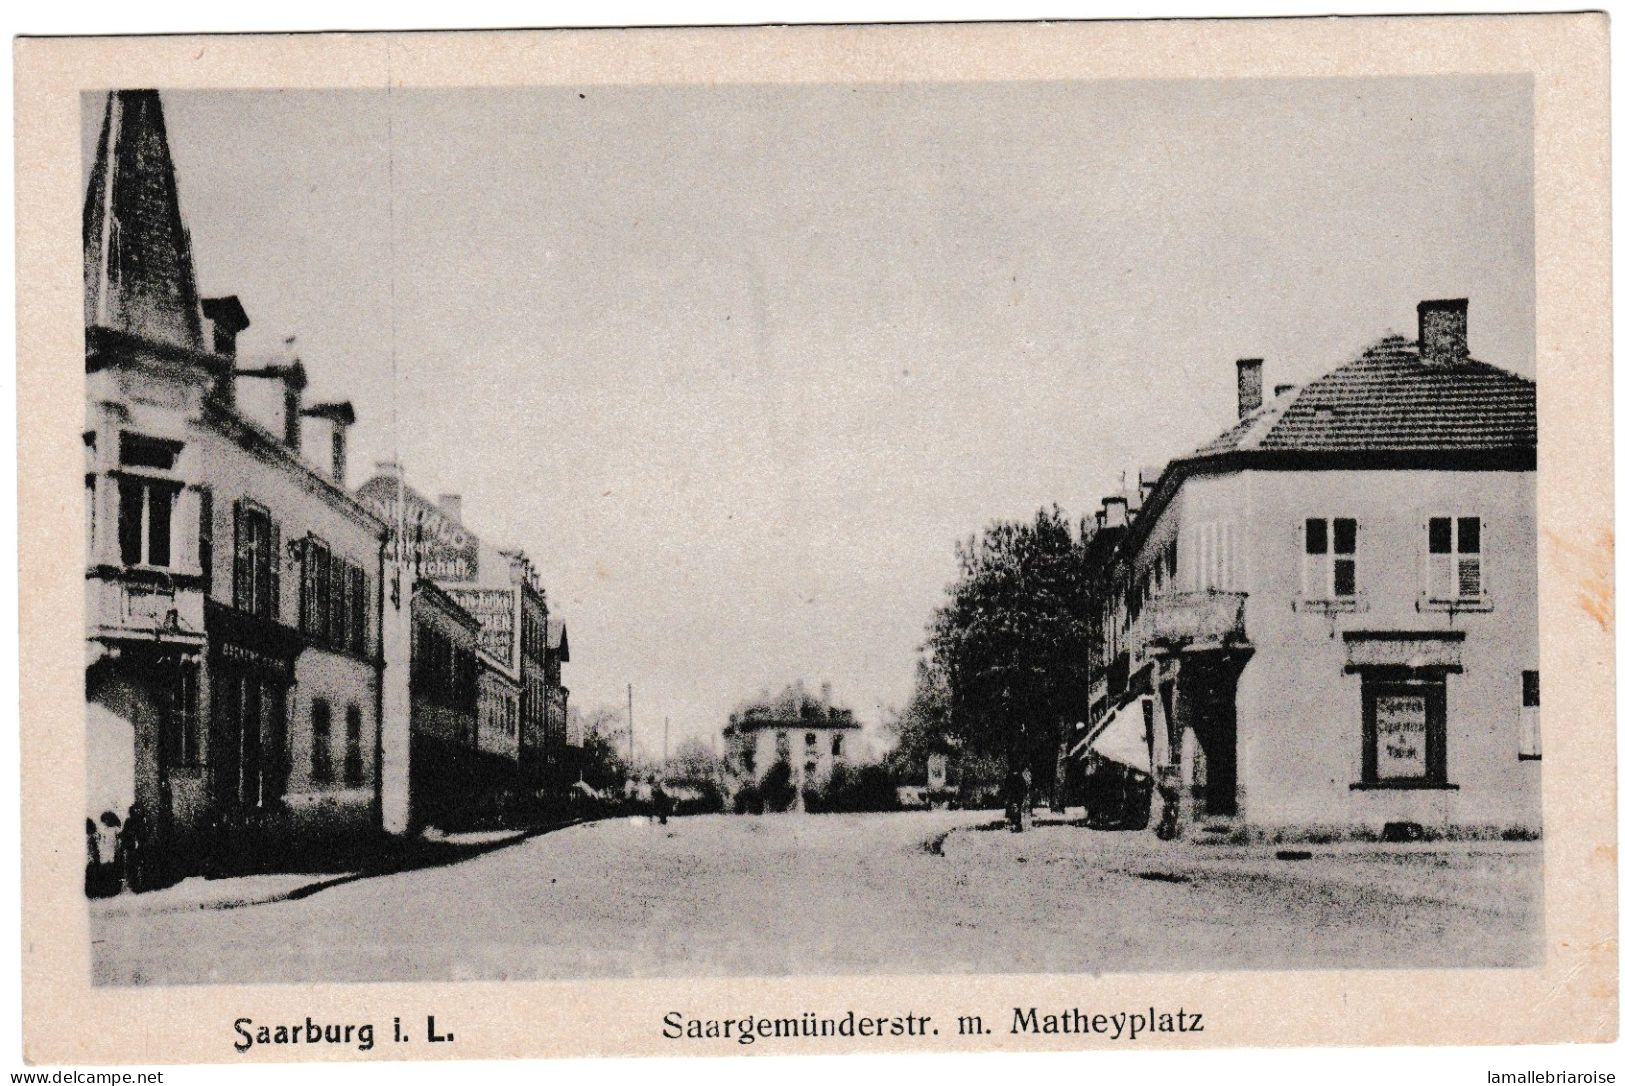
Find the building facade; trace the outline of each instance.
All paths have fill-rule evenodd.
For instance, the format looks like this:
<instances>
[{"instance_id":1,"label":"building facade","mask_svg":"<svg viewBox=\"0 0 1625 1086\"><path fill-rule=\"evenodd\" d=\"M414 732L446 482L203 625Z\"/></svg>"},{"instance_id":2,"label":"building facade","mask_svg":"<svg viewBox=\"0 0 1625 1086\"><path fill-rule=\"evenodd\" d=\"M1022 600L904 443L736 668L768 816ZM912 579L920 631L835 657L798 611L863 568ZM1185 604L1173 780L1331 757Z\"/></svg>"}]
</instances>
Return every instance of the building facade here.
<instances>
[{"instance_id":1,"label":"building facade","mask_svg":"<svg viewBox=\"0 0 1625 1086\"><path fill-rule=\"evenodd\" d=\"M760 788L775 765L786 765L799 807L806 792L826 782L837 765L850 764L856 753L853 748L861 729L851 710L833 705L829 683L824 684L820 696L812 697L800 682L771 699L763 698L734 712L723 732L726 770L735 788Z\"/></svg>"},{"instance_id":2,"label":"building facade","mask_svg":"<svg viewBox=\"0 0 1625 1086\"><path fill-rule=\"evenodd\" d=\"M476 622L478 630L475 746L478 751L508 760L505 768L490 762L491 785L500 778L507 789L534 795L563 788L566 747L562 721L569 691L563 686L560 664L569 658L563 622L551 618L537 569L525 552L494 546L465 526L460 495L443 495L433 502L406 484L398 466L386 463L357 493L380 519L403 533L406 575L434 585Z\"/></svg>"},{"instance_id":3,"label":"building facade","mask_svg":"<svg viewBox=\"0 0 1625 1086\"><path fill-rule=\"evenodd\" d=\"M500 756L480 751L478 738L480 680L478 656L479 623L433 582L419 579L413 591L410 660L410 825L448 826L481 804L504 781Z\"/></svg>"},{"instance_id":4,"label":"building facade","mask_svg":"<svg viewBox=\"0 0 1625 1086\"><path fill-rule=\"evenodd\" d=\"M303 459L305 368L292 354L263 365L239 362L234 342L249 320L236 298L199 299L158 94L139 91L110 94L85 204L87 603L90 818L105 828L119 823L168 878L194 868L228 837L220 828L252 826L261 844L356 833L375 826L380 663L377 624L384 525L347 492L330 456L317 466ZM238 396L267 381L276 385L276 418L253 417ZM325 404L309 408L353 421L348 405Z\"/></svg>"},{"instance_id":5,"label":"building facade","mask_svg":"<svg viewBox=\"0 0 1625 1086\"><path fill-rule=\"evenodd\" d=\"M1423 302L1416 342L1392 335L1303 389L1281 387L1266 401L1257 359L1238 363L1238 424L1102 508L1095 527L1110 532L1091 560L1101 599L1091 710L1078 748L1154 777L1152 821L1166 834L1186 832L1193 823L1271 833L1538 832L1541 824L1535 497L1535 383L1471 358L1467 348L1467 302Z\"/></svg>"}]
</instances>

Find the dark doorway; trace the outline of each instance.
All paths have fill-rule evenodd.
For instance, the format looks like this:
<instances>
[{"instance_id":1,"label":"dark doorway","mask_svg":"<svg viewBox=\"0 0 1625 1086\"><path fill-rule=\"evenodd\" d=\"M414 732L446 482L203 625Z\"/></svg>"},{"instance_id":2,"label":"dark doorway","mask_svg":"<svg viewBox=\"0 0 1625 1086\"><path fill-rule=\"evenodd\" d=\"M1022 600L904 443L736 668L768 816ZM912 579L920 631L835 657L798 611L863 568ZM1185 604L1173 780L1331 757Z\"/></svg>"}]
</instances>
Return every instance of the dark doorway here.
<instances>
[{"instance_id":1,"label":"dark doorway","mask_svg":"<svg viewBox=\"0 0 1625 1086\"><path fill-rule=\"evenodd\" d=\"M1187 661L1180 679L1189 683L1193 711L1193 724L1200 751L1200 770L1197 781L1198 815L1205 817L1232 817L1238 814L1236 686L1240 671L1223 660L1204 666L1193 666Z\"/></svg>"}]
</instances>

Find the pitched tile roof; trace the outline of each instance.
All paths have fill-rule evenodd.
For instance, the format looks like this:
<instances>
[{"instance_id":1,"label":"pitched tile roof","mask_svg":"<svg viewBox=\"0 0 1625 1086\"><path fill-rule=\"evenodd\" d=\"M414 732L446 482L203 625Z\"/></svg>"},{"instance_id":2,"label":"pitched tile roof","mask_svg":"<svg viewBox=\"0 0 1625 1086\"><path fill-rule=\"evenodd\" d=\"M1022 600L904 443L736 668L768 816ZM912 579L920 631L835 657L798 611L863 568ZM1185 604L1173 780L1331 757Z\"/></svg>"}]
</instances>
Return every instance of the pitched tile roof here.
<instances>
[{"instance_id":1,"label":"pitched tile roof","mask_svg":"<svg viewBox=\"0 0 1625 1086\"><path fill-rule=\"evenodd\" d=\"M1196 449L1194 456L1203 457L1247 450L1320 452L1353 451L1482 451L1535 448L1536 440L1535 382L1468 357L1456 362L1423 362L1413 342L1392 334L1369 347L1359 357L1298 390L1287 391L1269 401L1214 440Z\"/></svg>"}]
</instances>

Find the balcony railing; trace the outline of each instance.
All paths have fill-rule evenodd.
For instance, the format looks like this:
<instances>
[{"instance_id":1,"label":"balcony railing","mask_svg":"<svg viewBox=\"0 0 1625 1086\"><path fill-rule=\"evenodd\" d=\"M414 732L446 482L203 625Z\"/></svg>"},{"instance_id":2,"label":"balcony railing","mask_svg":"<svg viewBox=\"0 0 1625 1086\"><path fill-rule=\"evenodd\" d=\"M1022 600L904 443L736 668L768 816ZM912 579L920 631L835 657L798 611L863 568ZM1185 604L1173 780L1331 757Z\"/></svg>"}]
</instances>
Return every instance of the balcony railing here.
<instances>
[{"instance_id":1,"label":"balcony railing","mask_svg":"<svg viewBox=\"0 0 1625 1086\"><path fill-rule=\"evenodd\" d=\"M1245 612L1246 594L1238 592L1197 591L1166 594L1152 598L1148 603L1140 625L1146 650L1182 652L1221 650L1246 644Z\"/></svg>"}]
</instances>

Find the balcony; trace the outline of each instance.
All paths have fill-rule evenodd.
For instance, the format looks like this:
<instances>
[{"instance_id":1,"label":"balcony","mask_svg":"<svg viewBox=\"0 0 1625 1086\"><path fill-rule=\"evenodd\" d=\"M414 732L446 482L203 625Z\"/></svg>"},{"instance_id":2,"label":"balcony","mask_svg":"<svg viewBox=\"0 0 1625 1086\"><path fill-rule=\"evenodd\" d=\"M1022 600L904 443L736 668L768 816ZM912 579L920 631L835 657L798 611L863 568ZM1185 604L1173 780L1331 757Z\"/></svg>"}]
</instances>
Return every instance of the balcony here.
<instances>
[{"instance_id":1,"label":"balcony","mask_svg":"<svg viewBox=\"0 0 1625 1086\"><path fill-rule=\"evenodd\" d=\"M1146 651L1151 652L1176 652L1183 653L1226 650L1246 647L1245 610L1246 594L1238 592L1199 591L1166 594L1149 600L1141 623Z\"/></svg>"}]
</instances>

